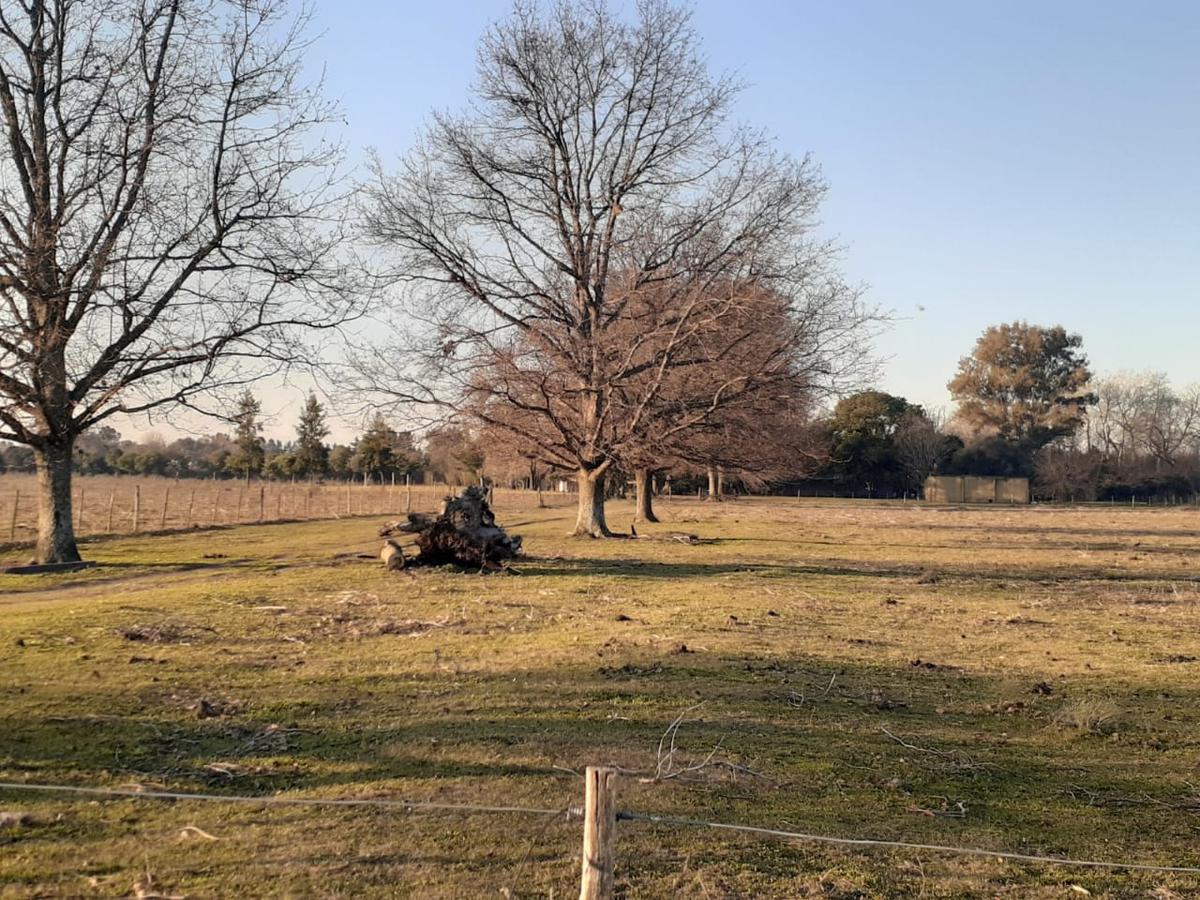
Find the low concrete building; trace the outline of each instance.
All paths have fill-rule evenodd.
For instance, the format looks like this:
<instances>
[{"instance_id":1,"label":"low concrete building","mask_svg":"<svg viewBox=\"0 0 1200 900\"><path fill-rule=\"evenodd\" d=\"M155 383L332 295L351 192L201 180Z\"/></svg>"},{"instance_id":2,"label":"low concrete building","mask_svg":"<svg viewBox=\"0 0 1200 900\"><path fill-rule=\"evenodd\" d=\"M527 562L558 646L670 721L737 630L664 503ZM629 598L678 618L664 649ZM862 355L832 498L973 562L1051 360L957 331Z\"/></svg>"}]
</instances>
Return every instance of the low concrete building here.
<instances>
[{"instance_id":1,"label":"low concrete building","mask_svg":"<svg viewBox=\"0 0 1200 900\"><path fill-rule=\"evenodd\" d=\"M924 483L924 499L929 502L948 503L983 503L1028 504L1030 500L1029 478L1020 477L959 476L930 476Z\"/></svg>"}]
</instances>

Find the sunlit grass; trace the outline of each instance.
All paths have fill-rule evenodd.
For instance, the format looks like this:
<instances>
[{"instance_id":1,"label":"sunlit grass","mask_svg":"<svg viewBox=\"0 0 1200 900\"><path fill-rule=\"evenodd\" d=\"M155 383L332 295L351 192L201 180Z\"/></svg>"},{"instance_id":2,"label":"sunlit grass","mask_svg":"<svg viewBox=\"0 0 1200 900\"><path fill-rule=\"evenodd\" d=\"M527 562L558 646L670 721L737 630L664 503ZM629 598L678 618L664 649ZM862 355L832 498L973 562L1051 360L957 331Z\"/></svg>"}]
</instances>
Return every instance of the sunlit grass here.
<instances>
[{"instance_id":1,"label":"sunlit grass","mask_svg":"<svg viewBox=\"0 0 1200 900\"><path fill-rule=\"evenodd\" d=\"M691 706L678 734L682 763L715 755L698 777L653 784L623 779L623 807L818 832L1200 866L1196 757L1200 753L1195 512L1183 510L940 509L884 504L741 500L715 508L689 500L660 505L665 523L638 529L649 536L691 531L705 542L567 540L570 510L504 507L498 517L527 538L519 575L485 576L441 570L390 575L354 554L376 550L377 517L102 541L85 550L103 565L78 575L3 579L0 594L0 779L263 794L393 796L564 808L579 801L580 781L570 771L597 762L652 774L662 729ZM147 869L162 892L192 897L277 896L568 896L576 890L579 825L535 819L252 808L0 795L0 809L28 812L33 822L0 830L0 885L11 896L124 896ZM1101 897L1194 896L1194 878L1070 870L914 853L857 852L630 823L621 825L618 877L626 896L1064 897L1075 884ZM629 506L615 504L610 523L627 527ZM191 824L219 840L180 835Z\"/></svg>"}]
</instances>

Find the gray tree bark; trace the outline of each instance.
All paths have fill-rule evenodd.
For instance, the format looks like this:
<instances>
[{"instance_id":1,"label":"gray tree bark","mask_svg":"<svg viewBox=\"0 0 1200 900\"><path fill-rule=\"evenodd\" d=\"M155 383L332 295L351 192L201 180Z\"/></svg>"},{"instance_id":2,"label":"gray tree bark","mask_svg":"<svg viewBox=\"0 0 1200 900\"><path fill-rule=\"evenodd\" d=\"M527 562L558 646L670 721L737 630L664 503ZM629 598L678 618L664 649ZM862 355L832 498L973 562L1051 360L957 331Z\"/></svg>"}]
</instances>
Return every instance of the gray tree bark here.
<instances>
[{"instance_id":1,"label":"gray tree bark","mask_svg":"<svg viewBox=\"0 0 1200 900\"><path fill-rule=\"evenodd\" d=\"M62 441L44 444L34 449L37 467L38 495L37 560L42 563L56 563L77 562L81 560L74 533L71 490L73 437Z\"/></svg>"},{"instance_id":2,"label":"gray tree bark","mask_svg":"<svg viewBox=\"0 0 1200 900\"><path fill-rule=\"evenodd\" d=\"M577 521L572 534L576 536L607 537L612 535L605 521L605 490L606 470L598 473L581 468L578 473L578 504Z\"/></svg>"},{"instance_id":3,"label":"gray tree bark","mask_svg":"<svg viewBox=\"0 0 1200 900\"><path fill-rule=\"evenodd\" d=\"M634 471L635 493L635 522L659 522L653 511L651 476L650 470L646 468L639 468Z\"/></svg>"},{"instance_id":4,"label":"gray tree bark","mask_svg":"<svg viewBox=\"0 0 1200 900\"><path fill-rule=\"evenodd\" d=\"M708 493L706 499L711 502L721 502L722 498L721 494L722 490L722 476L717 466L711 465L707 467L708 483Z\"/></svg>"}]
</instances>

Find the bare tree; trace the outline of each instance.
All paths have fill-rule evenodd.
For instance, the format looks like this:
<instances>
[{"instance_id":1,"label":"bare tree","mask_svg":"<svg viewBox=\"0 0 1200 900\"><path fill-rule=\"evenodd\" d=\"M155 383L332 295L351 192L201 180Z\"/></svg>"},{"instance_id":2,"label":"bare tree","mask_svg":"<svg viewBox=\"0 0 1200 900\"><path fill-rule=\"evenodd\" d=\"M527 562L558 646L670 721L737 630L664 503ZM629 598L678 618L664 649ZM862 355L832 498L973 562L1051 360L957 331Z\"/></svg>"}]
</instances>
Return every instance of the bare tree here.
<instances>
[{"instance_id":1,"label":"bare tree","mask_svg":"<svg viewBox=\"0 0 1200 900\"><path fill-rule=\"evenodd\" d=\"M1066 501L1095 500L1096 487L1100 477L1102 465L1102 457L1099 450L1081 450L1075 446L1070 446L1070 439L1066 439L1067 446L1056 446L1057 442L1048 445L1039 450L1034 459L1034 481L1035 491L1042 496L1049 496L1053 502Z\"/></svg>"},{"instance_id":2,"label":"bare tree","mask_svg":"<svg viewBox=\"0 0 1200 900\"><path fill-rule=\"evenodd\" d=\"M1085 436L1088 449L1098 450L1108 458L1120 462L1126 454L1134 452L1132 437L1128 432L1129 412L1128 406L1132 395L1130 389L1132 376L1118 375L1097 380L1095 388L1097 403L1087 411Z\"/></svg>"},{"instance_id":3,"label":"bare tree","mask_svg":"<svg viewBox=\"0 0 1200 900\"><path fill-rule=\"evenodd\" d=\"M810 425L814 408L836 390L845 389L872 371L863 333L866 313L850 316L843 285L834 288L809 286L786 298L768 290L745 290L741 310L696 335L697 351L688 354L689 364L677 366L663 383L641 440L622 453L622 462L634 473L637 501L635 520L653 521L649 470L666 466L702 467L709 473L709 500L719 500L725 473L756 487L788 472L796 473L811 467L814 451Z\"/></svg>"},{"instance_id":4,"label":"bare tree","mask_svg":"<svg viewBox=\"0 0 1200 900\"><path fill-rule=\"evenodd\" d=\"M330 326L341 320L341 305L333 297L336 195L329 179L338 150L311 133L332 114L317 90L299 80L307 13L291 14L284 0L24 0L0 5L0 113L4 138L0 151L0 246L0 437L31 446L37 457L41 496L37 556L43 562L78 560L71 513L72 449L78 434L116 414L144 412L169 403L207 408L220 397L219 387L241 384L299 355L297 325Z\"/></svg>"},{"instance_id":5,"label":"bare tree","mask_svg":"<svg viewBox=\"0 0 1200 900\"><path fill-rule=\"evenodd\" d=\"M1164 373L1145 372L1134 374L1124 373L1104 379L1097 389L1098 407L1089 418L1089 435L1094 435L1100 450L1119 458L1122 452L1140 452L1152 459L1158 467L1172 467L1182 453L1191 451L1200 437L1200 386L1190 386L1180 391L1174 389Z\"/></svg>"},{"instance_id":6,"label":"bare tree","mask_svg":"<svg viewBox=\"0 0 1200 900\"><path fill-rule=\"evenodd\" d=\"M894 433L893 440L896 450L896 456L908 476L910 484L919 491L926 479L947 456L951 448L945 429L945 415L939 409L931 412L916 407L903 416Z\"/></svg>"},{"instance_id":7,"label":"bare tree","mask_svg":"<svg viewBox=\"0 0 1200 900\"><path fill-rule=\"evenodd\" d=\"M830 266L827 250L807 237L824 187L813 166L778 155L761 133L726 124L737 84L710 76L698 54L688 12L660 0L644 0L633 23L620 20L602 3L558 3L547 11L519 3L509 19L491 29L480 44L477 101L464 116L439 115L395 176L378 169L367 210L369 235L393 255L408 320L424 324L407 348L377 347L357 355L360 382L400 401L447 409L467 407L484 426L511 429L548 466L575 472L580 489L575 534L608 535L604 512L605 476L625 451L642 437L671 372L694 363L698 335L720 333L719 324L743 310L747 292L766 288L791 298L822 283L841 322L858 317L858 294L843 287ZM718 391L709 400L719 406L725 399Z\"/></svg>"}]
</instances>

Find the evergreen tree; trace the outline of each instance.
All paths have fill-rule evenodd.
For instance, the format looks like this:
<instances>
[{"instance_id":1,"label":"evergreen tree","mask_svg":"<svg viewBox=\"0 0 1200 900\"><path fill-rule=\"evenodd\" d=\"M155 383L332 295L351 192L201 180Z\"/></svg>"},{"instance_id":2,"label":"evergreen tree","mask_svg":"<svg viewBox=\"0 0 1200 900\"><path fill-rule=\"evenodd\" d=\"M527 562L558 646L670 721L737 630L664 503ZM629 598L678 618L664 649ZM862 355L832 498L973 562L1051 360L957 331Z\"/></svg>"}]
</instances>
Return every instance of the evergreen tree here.
<instances>
[{"instance_id":1,"label":"evergreen tree","mask_svg":"<svg viewBox=\"0 0 1200 900\"><path fill-rule=\"evenodd\" d=\"M292 473L299 477L316 478L324 475L329 469L329 450L323 441L330 433L326 423L325 413L315 394L310 393L297 425L297 440L292 456Z\"/></svg>"},{"instance_id":2,"label":"evergreen tree","mask_svg":"<svg viewBox=\"0 0 1200 900\"><path fill-rule=\"evenodd\" d=\"M239 399L237 410L233 417L236 426L235 435L235 449L228 458L226 464L230 471L243 475L248 482L253 473L261 472L265 459L265 451L263 439L261 435L262 425L260 421L261 404L248 389Z\"/></svg>"},{"instance_id":3,"label":"evergreen tree","mask_svg":"<svg viewBox=\"0 0 1200 900\"><path fill-rule=\"evenodd\" d=\"M329 461L329 471L338 478L347 478L352 474L351 463L353 456L353 452L351 448L345 445L336 445L330 450Z\"/></svg>"},{"instance_id":4,"label":"evergreen tree","mask_svg":"<svg viewBox=\"0 0 1200 900\"><path fill-rule=\"evenodd\" d=\"M399 432L390 427L381 414L376 414L356 444L351 464L355 472L382 480L390 476L400 476L413 471L421 464L410 432Z\"/></svg>"},{"instance_id":5,"label":"evergreen tree","mask_svg":"<svg viewBox=\"0 0 1200 900\"><path fill-rule=\"evenodd\" d=\"M905 487L905 474L897 456L895 434L907 415L923 415L923 411L903 398L875 390L868 390L843 398L836 406L830 424L832 439L830 470L845 490L865 491L870 495L885 495Z\"/></svg>"},{"instance_id":6,"label":"evergreen tree","mask_svg":"<svg viewBox=\"0 0 1200 900\"><path fill-rule=\"evenodd\" d=\"M393 470L394 456L395 432L390 428L382 415L377 413L357 443L353 464L355 471L364 475L383 477L385 472Z\"/></svg>"}]
</instances>

